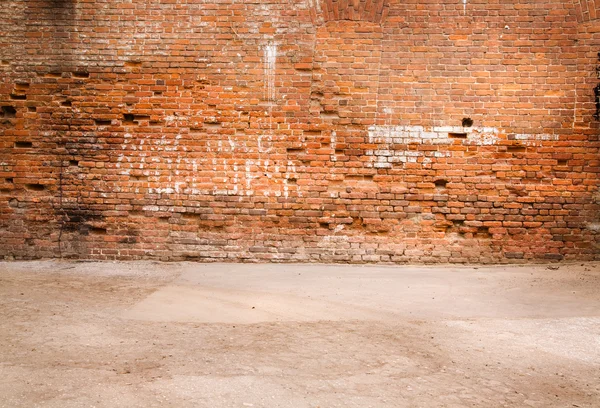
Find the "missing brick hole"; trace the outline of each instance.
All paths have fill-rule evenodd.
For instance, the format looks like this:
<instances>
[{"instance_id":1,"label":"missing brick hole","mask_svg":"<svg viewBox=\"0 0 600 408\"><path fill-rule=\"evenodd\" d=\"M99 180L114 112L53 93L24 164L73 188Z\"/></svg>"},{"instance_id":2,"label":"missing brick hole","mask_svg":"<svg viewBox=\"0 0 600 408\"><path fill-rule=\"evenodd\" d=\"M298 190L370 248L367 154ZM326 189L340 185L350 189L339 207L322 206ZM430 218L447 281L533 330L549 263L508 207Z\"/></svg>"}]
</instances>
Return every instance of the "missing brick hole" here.
<instances>
[{"instance_id":1,"label":"missing brick hole","mask_svg":"<svg viewBox=\"0 0 600 408\"><path fill-rule=\"evenodd\" d=\"M568 160L557 160L557 165L560 166L566 166L568 162Z\"/></svg>"},{"instance_id":2,"label":"missing brick hole","mask_svg":"<svg viewBox=\"0 0 600 408\"><path fill-rule=\"evenodd\" d=\"M450 226L451 225L445 224L438 224L434 225L434 230L440 232L444 232L445 234L448 230Z\"/></svg>"},{"instance_id":3,"label":"missing brick hole","mask_svg":"<svg viewBox=\"0 0 600 408\"><path fill-rule=\"evenodd\" d=\"M338 112L332 111L324 111L319 115L324 119L338 119L340 118Z\"/></svg>"},{"instance_id":4,"label":"missing brick hole","mask_svg":"<svg viewBox=\"0 0 600 408\"><path fill-rule=\"evenodd\" d=\"M12 118L16 117L16 109L12 106L2 106L1 111L1 117L6 118Z\"/></svg>"},{"instance_id":5,"label":"missing brick hole","mask_svg":"<svg viewBox=\"0 0 600 408\"><path fill-rule=\"evenodd\" d=\"M477 231L475 232L475 236L476 238L485 239L489 239L491 238L491 234L489 232L489 228L487 227L478 227Z\"/></svg>"},{"instance_id":6,"label":"missing brick hole","mask_svg":"<svg viewBox=\"0 0 600 408\"><path fill-rule=\"evenodd\" d=\"M13 178L5 178L5 182L10 184L14 183L14 182Z\"/></svg>"},{"instance_id":7,"label":"missing brick hole","mask_svg":"<svg viewBox=\"0 0 600 408\"><path fill-rule=\"evenodd\" d=\"M38 109L34 106L30 106L27 108L29 112L36 112L37 110Z\"/></svg>"},{"instance_id":8,"label":"missing brick hole","mask_svg":"<svg viewBox=\"0 0 600 408\"><path fill-rule=\"evenodd\" d=\"M130 68L138 68L142 66L142 62L138 60L132 60L134 61L129 61L125 62L124 66Z\"/></svg>"},{"instance_id":9,"label":"missing brick hole","mask_svg":"<svg viewBox=\"0 0 600 408\"><path fill-rule=\"evenodd\" d=\"M296 185L297 183L297 179L295 178L288 178L287 180L287 184L290 185Z\"/></svg>"},{"instance_id":10,"label":"missing brick hole","mask_svg":"<svg viewBox=\"0 0 600 408\"><path fill-rule=\"evenodd\" d=\"M366 233L367 235L372 236L388 236L390 233L390 231L386 229L375 229L373 230L367 230ZM375 227L378 228L382 228L380 227Z\"/></svg>"},{"instance_id":11,"label":"missing brick hole","mask_svg":"<svg viewBox=\"0 0 600 408\"><path fill-rule=\"evenodd\" d=\"M90 225L88 232L89 230L89 234L94 235L105 235L107 234L107 230L106 228L98 227L91 227Z\"/></svg>"},{"instance_id":12,"label":"missing brick hole","mask_svg":"<svg viewBox=\"0 0 600 408\"><path fill-rule=\"evenodd\" d=\"M135 121L135 116L132 114L123 114L123 125L134 125L138 123L136 122Z\"/></svg>"},{"instance_id":13,"label":"missing brick hole","mask_svg":"<svg viewBox=\"0 0 600 408\"><path fill-rule=\"evenodd\" d=\"M55 72L49 72L44 75L45 77L52 78L58 78L62 77L62 74L63 73L54 71Z\"/></svg>"},{"instance_id":14,"label":"missing brick hole","mask_svg":"<svg viewBox=\"0 0 600 408\"><path fill-rule=\"evenodd\" d=\"M15 100L25 100L27 99L27 95L23 94L17 94L11 93L10 95L10 99Z\"/></svg>"},{"instance_id":15,"label":"missing brick hole","mask_svg":"<svg viewBox=\"0 0 600 408\"><path fill-rule=\"evenodd\" d=\"M308 72L313 71L313 66L308 64L296 64L295 63L294 68L296 71L304 72Z\"/></svg>"},{"instance_id":16,"label":"missing brick hole","mask_svg":"<svg viewBox=\"0 0 600 408\"><path fill-rule=\"evenodd\" d=\"M69 166L73 166L74 167L79 165L79 161L75 160L70 160L69 162Z\"/></svg>"},{"instance_id":17,"label":"missing brick hole","mask_svg":"<svg viewBox=\"0 0 600 408\"><path fill-rule=\"evenodd\" d=\"M336 155L343 155L345 154L345 150L343 149L336 149L335 152Z\"/></svg>"},{"instance_id":18,"label":"missing brick hole","mask_svg":"<svg viewBox=\"0 0 600 408\"><path fill-rule=\"evenodd\" d=\"M201 258L200 254L183 254L182 257L183 260L186 261L196 262L200 260Z\"/></svg>"},{"instance_id":19,"label":"missing brick hole","mask_svg":"<svg viewBox=\"0 0 600 408\"><path fill-rule=\"evenodd\" d=\"M286 150L288 154L298 154L304 152L304 148L296 147L290 147L286 149Z\"/></svg>"},{"instance_id":20,"label":"missing brick hole","mask_svg":"<svg viewBox=\"0 0 600 408\"><path fill-rule=\"evenodd\" d=\"M33 146L32 142L26 141L16 141L14 145L15 148L30 148Z\"/></svg>"},{"instance_id":21,"label":"missing brick hole","mask_svg":"<svg viewBox=\"0 0 600 408\"><path fill-rule=\"evenodd\" d=\"M439 180L435 180L434 183L436 188L446 188L448 181L443 179L437 179Z\"/></svg>"},{"instance_id":22,"label":"missing brick hole","mask_svg":"<svg viewBox=\"0 0 600 408\"><path fill-rule=\"evenodd\" d=\"M95 124L98 126L107 126L111 125L112 121L110 120L98 119L94 119Z\"/></svg>"},{"instance_id":23,"label":"missing brick hole","mask_svg":"<svg viewBox=\"0 0 600 408\"><path fill-rule=\"evenodd\" d=\"M9 65L9 61L7 60L2 60L1 63L3 65Z\"/></svg>"},{"instance_id":24,"label":"missing brick hole","mask_svg":"<svg viewBox=\"0 0 600 408\"><path fill-rule=\"evenodd\" d=\"M30 191L42 191L46 189L45 185L41 184L25 184L25 188Z\"/></svg>"},{"instance_id":25,"label":"missing brick hole","mask_svg":"<svg viewBox=\"0 0 600 408\"><path fill-rule=\"evenodd\" d=\"M512 153L521 153L526 152L527 148L523 146L511 146L507 147L507 152Z\"/></svg>"},{"instance_id":26,"label":"missing brick hole","mask_svg":"<svg viewBox=\"0 0 600 408\"><path fill-rule=\"evenodd\" d=\"M130 178L130 180L135 181L147 181L148 177L143 175L131 175Z\"/></svg>"},{"instance_id":27,"label":"missing brick hole","mask_svg":"<svg viewBox=\"0 0 600 408\"><path fill-rule=\"evenodd\" d=\"M66 107L71 107L72 105L72 101L68 100L61 102L61 106Z\"/></svg>"},{"instance_id":28,"label":"missing brick hole","mask_svg":"<svg viewBox=\"0 0 600 408\"><path fill-rule=\"evenodd\" d=\"M159 91L155 91L154 94L154 96L160 96L164 93L160 91Z\"/></svg>"},{"instance_id":29,"label":"missing brick hole","mask_svg":"<svg viewBox=\"0 0 600 408\"><path fill-rule=\"evenodd\" d=\"M321 228L328 229L330 228L328 223L319 223L319 227Z\"/></svg>"},{"instance_id":30,"label":"missing brick hole","mask_svg":"<svg viewBox=\"0 0 600 408\"><path fill-rule=\"evenodd\" d=\"M448 137L451 138L462 139L466 139L467 137L467 133L448 133Z\"/></svg>"},{"instance_id":31,"label":"missing brick hole","mask_svg":"<svg viewBox=\"0 0 600 408\"><path fill-rule=\"evenodd\" d=\"M26 82L17 82L19 83L15 83L15 90L25 90L29 88L30 86L30 84Z\"/></svg>"},{"instance_id":32,"label":"missing brick hole","mask_svg":"<svg viewBox=\"0 0 600 408\"><path fill-rule=\"evenodd\" d=\"M467 117L465 117L464 119L463 117L461 124L462 122L462 127L472 127L474 122L471 118Z\"/></svg>"},{"instance_id":33,"label":"missing brick hole","mask_svg":"<svg viewBox=\"0 0 600 408\"><path fill-rule=\"evenodd\" d=\"M90 75L89 72L79 71L77 72L73 72L73 77L78 78L89 78Z\"/></svg>"},{"instance_id":34,"label":"missing brick hole","mask_svg":"<svg viewBox=\"0 0 600 408\"><path fill-rule=\"evenodd\" d=\"M204 128L209 129L216 129L221 128L222 124L220 122L214 121L208 121L203 123Z\"/></svg>"}]
</instances>

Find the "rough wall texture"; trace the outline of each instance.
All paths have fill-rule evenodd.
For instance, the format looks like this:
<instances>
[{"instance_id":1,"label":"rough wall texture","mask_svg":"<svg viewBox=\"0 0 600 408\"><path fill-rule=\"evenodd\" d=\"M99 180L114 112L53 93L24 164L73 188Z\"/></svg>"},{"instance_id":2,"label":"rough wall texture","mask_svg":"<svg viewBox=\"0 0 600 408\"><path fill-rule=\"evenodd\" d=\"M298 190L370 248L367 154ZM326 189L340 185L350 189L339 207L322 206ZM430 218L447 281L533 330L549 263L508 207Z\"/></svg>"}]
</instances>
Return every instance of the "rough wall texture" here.
<instances>
[{"instance_id":1,"label":"rough wall texture","mask_svg":"<svg viewBox=\"0 0 600 408\"><path fill-rule=\"evenodd\" d=\"M190 259L367 262L517 262L547 260L600 259L599 123L594 116L600 45L600 16L597 0L455 0L451 1L257 0L4 0L0 12L0 256L20 258L50 257Z\"/></svg>"},{"instance_id":2,"label":"rough wall texture","mask_svg":"<svg viewBox=\"0 0 600 408\"><path fill-rule=\"evenodd\" d=\"M575 0L575 3L577 16L580 22L584 21L585 22L593 20L600 18L600 0Z\"/></svg>"}]
</instances>

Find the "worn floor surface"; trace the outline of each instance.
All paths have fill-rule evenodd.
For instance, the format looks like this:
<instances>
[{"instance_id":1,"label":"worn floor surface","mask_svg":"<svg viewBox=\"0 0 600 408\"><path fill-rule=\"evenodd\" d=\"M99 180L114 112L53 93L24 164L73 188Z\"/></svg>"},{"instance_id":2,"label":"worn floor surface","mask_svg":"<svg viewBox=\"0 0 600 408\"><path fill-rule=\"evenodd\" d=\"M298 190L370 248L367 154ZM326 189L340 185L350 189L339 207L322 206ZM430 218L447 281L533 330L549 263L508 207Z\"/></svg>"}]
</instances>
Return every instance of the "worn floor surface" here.
<instances>
[{"instance_id":1,"label":"worn floor surface","mask_svg":"<svg viewBox=\"0 0 600 408\"><path fill-rule=\"evenodd\" d=\"M600 407L600 263L561 265L557 270L546 267L402 267L161 263L93 263L45 261L0 263L0 407L297 407Z\"/></svg>"}]
</instances>

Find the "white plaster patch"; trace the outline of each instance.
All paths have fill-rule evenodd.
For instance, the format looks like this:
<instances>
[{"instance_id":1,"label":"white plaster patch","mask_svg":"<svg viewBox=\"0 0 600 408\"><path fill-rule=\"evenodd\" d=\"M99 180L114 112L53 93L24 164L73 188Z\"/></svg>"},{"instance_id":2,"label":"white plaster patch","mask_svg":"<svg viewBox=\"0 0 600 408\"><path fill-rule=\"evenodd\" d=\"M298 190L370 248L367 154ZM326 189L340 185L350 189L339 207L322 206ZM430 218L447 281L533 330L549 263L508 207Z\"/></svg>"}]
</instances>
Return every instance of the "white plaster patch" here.
<instances>
[{"instance_id":1,"label":"white plaster patch","mask_svg":"<svg viewBox=\"0 0 600 408\"><path fill-rule=\"evenodd\" d=\"M370 143L397 144L452 144L454 139L450 137L450 134L467 134L464 143L476 145L490 145L494 144L498 141L499 129L488 127L480 127L468 128L447 126L435 127L429 129L422 126L371 126L368 131Z\"/></svg>"},{"instance_id":2,"label":"white plaster patch","mask_svg":"<svg viewBox=\"0 0 600 408\"><path fill-rule=\"evenodd\" d=\"M258 137L258 143L259 153L263 153L267 154L271 152L272 148L273 118L272 111L273 105L276 100L275 83L277 52L277 45L270 42L264 46L263 53L263 75L265 98L268 109L265 113L268 123L264 134Z\"/></svg>"},{"instance_id":3,"label":"white plaster patch","mask_svg":"<svg viewBox=\"0 0 600 408\"><path fill-rule=\"evenodd\" d=\"M331 161L337 161L337 157L335 153L337 140L337 136L335 131L334 130L331 134L330 141L331 150L332 152L331 157Z\"/></svg>"},{"instance_id":4,"label":"white plaster patch","mask_svg":"<svg viewBox=\"0 0 600 408\"><path fill-rule=\"evenodd\" d=\"M526 140L547 141L558 141L559 139L559 135L547 134L515 134L514 137L517 140Z\"/></svg>"},{"instance_id":5,"label":"white plaster patch","mask_svg":"<svg viewBox=\"0 0 600 408\"><path fill-rule=\"evenodd\" d=\"M368 150L364 153L368 156L372 156L371 165L376 168L391 168L394 164L415 163L420 162L424 165L430 164L432 158L451 157L451 151L427 151L400 149L401 145L450 145L458 142L465 145L489 146L498 144L500 140L506 140L506 132L493 127L470 127L440 126L429 128L421 126L373 126L368 129L368 143L379 145L376 149ZM523 142L527 145L540 145L545 141L558 141L560 136L549 134L517 134L510 138Z\"/></svg>"},{"instance_id":6,"label":"white plaster patch","mask_svg":"<svg viewBox=\"0 0 600 408\"><path fill-rule=\"evenodd\" d=\"M264 48L264 77L266 88L266 98L268 102L273 102L275 99L275 92L274 85L276 65L277 51L277 45L272 43L268 43Z\"/></svg>"},{"instance_id":7,"label":"white plaster patch","mask_svg":"<svg viewBox=\"0 0 600 408\"><path fill-rule=\"evenodd\" d=\"M600 223L587 223L586 226L587 229L596 232L600 232Z\"/></svg>"}]
</instances>

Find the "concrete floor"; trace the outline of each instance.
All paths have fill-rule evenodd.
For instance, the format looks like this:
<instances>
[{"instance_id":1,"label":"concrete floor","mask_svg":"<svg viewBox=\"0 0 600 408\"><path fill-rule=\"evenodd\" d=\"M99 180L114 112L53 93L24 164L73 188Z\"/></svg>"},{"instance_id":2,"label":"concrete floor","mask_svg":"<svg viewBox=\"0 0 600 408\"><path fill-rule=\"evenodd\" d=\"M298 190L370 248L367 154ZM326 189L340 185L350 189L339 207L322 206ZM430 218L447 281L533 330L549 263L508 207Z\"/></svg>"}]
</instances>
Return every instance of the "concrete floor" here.
<instances>
[{"instance_id":1,"label":"concrete floor","mask_svg":"<svg viewBox=\"0 0 600 408\"><path fill-rule=\"evenodd\" d=\"M206 264L137 262L133 263L98 263L44 261L0 263L0 407L322 407L600 407L600 263L523 267L393 267L355 266Z\"/></svg>"}]
</instances>

